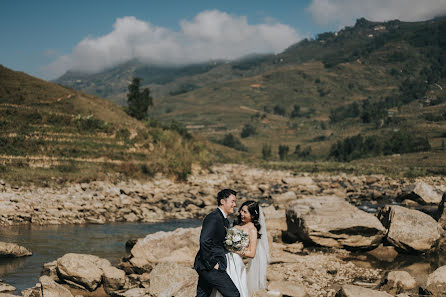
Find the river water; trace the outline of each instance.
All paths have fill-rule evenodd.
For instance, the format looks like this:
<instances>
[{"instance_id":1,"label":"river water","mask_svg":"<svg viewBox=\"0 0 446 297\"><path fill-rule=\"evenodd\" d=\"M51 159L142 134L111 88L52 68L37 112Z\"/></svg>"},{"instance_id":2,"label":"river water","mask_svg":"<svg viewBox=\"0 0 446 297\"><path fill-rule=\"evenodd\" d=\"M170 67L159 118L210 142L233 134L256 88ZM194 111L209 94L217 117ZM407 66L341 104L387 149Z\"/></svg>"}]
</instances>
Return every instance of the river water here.
<instances>
[{"instance_id":1,"label":"river water","mask_svg":"<svg viewBox=\"0 0 446 297\"><path fill-rule=\"evenodd\" d=\"M82 253L95 255L110 260L113 265L119 264L120 258L128 254L125 247L126 241L130 239L142 238L149 234L161 231L171 231L181 227L187 228L201 226L201 220L178 220L151 224L135 223L122 223L99 225L64 225L34 226L30 225L3 227L0 228L0 241L16 243L32 250L33 256L14 259L8 258L0 258L0 277L3 281L16 287L18 294L22 290L33 286L37 283L44 263L53 261L67 253Z\"/></svg>"}]
</instances>

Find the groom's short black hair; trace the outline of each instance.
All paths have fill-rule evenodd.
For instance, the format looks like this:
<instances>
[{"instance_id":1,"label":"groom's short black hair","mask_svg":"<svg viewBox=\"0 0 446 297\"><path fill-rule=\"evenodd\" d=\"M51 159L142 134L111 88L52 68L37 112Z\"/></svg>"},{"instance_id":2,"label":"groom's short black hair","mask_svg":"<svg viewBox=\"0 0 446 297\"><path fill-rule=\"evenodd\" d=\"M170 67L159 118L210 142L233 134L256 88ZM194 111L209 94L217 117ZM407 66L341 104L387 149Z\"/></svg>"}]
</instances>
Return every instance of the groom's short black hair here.
<instances>
[{"instance_id":1,"label":"groom's short black hair","mask_svg":"<svg viewBox=\"0 0 446 297\"><path fill-rule=\"evenodd\" d=\"M237 192L231 189L224 189L219 192L218 191L217 198L217 204L218 206L221 205L220 201L222 200L220 199L225 199L232 195L236 196L237 194Z\"/></svg>"}]
</instances>

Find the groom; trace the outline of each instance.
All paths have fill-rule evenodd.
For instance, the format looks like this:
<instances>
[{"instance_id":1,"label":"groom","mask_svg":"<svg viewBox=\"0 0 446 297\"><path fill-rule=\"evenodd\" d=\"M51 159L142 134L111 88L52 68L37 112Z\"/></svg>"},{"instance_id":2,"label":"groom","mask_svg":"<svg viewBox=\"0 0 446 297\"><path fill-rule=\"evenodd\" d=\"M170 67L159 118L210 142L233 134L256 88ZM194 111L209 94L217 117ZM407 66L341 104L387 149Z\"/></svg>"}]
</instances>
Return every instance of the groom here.
<instances>
[{"instance_id":1,"label":"groom","mask_svg":"<svg viewBox=\"0 0 446 297\"><path fill-rule=\"evenodd\" d=\"M195 258L194 267L199 275L196 297L209 297L214 287L217 290L225 297L239 297L240 293L226 272L227 264L225 255L227 251L224 245L226 230L229 226L228 215L234 212L234 208L236 205L236 191L229 189L223 189L217 195L217 200L218 208L206 216L203 222L200 238L200 248Z\"/></svg>"}]
</instances>

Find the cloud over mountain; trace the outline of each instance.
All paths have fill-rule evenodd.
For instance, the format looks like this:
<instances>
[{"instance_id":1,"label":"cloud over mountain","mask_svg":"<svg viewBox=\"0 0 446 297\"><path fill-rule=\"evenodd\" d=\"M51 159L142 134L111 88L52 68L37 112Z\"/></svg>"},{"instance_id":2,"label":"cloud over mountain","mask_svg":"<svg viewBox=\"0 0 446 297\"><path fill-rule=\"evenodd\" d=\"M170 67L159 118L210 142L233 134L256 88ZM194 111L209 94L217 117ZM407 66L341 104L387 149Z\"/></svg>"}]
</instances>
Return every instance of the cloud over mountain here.
<instances>
[{"instance_id":1,"label":"cloud over mountain","mask_svg":"<svg viewBox=\"0 0 446 297\"><path fill-rule=\"evenodd\" d=\"M169 64L180 64L200 62L216 59L234 59L252 53L277 53L301 39L298 33L292 27L276 22L270 22L262 24L250 25L246 17L232 15L216 10L202 11L192 20L181 20L180 25L180 30L176 32L164 27L159 27L131 16L116 19L111 33L96 38L88 37L78 43L71 53L60 57L45 68L50 76L57 77L69 69L87 72L96 72L114 66L132 59L140 59L147 62L164 65Z\"/></svg>"},{"instance_id":2,"label":"cloud over mountain","mask_svg":"<svg viewBox=\"0 0 446 297\"><path fill-rule=\"evenodd\" d=\"M368 0L313 0L308 8L316 22L322 25L326 25L332 23L337 23L341 26L347 25L351 25L355 19L362 17L374 21L386 21L396 19L404 21L419 21L429 19L446 14L446 1L442 0L376 0L372 1Z\"/></svg>"}]
</instances>

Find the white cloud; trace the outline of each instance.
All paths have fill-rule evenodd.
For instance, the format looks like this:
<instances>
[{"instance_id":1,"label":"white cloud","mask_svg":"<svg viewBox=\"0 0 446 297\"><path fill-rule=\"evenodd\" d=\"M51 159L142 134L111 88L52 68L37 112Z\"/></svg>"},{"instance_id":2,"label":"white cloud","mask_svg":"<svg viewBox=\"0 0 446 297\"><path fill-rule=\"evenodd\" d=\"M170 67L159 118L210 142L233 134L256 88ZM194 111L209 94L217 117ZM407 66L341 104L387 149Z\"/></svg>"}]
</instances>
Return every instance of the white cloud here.
<instances>
[{"instance_id":1,"label":"white cloud","mask_svg":"<svg viewBox=\"0 0 446 297\"><path fill-rule=\"evenodd\" d=\"M216 10L200 12L193 20L181 20L180 25L181 30L177 32L131 17L118 18L113 26L113 31L106 35L97 38L87 37L75 46L71 54L62 56L46 67L46 71L54 78L71 69L88 72L96 72L132 59L137 58L147 62L159 64L181 64L199 62L215 59L234 59L252 53L277 53L301 39L298 33L291 27L272 21L264 24L250 25L245 16L235 16Z\"/></svg>"},{"instance_id":2,"label":"white cloud","mask_svg":"<svg viewBox=\"0 0 446 297\"><path fill-rule=\"evenodd\" d=\"M340 25L351 25L355 19L362 17L374 21L386 21L396 19L404 21L419 21L429 19L446 14L446 0L353 0L313 0L308 9L312 14L315 21L320 24L325 25L336 23Z\"/></svg>"}]
</instances>

